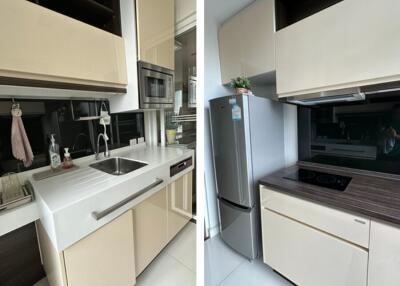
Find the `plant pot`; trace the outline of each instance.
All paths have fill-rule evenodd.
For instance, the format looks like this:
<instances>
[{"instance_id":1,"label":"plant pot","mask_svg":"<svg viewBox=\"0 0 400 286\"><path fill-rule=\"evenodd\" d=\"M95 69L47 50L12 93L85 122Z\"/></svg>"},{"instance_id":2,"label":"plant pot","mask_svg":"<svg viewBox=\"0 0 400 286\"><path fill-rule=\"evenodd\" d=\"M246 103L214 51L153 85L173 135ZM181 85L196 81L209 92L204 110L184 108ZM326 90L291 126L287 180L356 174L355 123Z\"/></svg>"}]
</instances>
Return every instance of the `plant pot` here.
<instances>
[{"instance_id":1,"label":"plant pot","mask_svg":"<svg viewBox=\"0 0 400 286\"><path fill-rule=\"evenodd\" d=\"M236 88L236 94L239 95L244 94L248 92L248 89L244 88Z\"/></svg>"}]
</instances>

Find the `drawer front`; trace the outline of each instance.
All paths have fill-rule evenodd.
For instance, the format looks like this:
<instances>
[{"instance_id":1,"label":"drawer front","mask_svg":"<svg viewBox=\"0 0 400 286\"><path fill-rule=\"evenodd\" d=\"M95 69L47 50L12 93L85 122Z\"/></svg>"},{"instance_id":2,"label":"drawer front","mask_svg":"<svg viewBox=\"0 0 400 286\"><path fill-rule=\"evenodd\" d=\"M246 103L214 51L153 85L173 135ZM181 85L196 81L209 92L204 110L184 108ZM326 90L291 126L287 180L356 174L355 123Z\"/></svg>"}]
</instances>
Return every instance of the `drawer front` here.
<instances>
[{"instance_id":1,"label":"drawer front","mask_svg":"<svg viewBox=\"0 0 400 286\"><path fill-rule=\"evenodd\" d=\"M298 285L307 286L366 286L367 276L368 252L361 248L341 240L280 215L265 209L262 209L262 222L263 252L264 262Z\"/></svg>"},{"instance_id":2,"label":"drawer front","mask_svg":"<svg viewBox=\"0 0 400 286\"><path fill-rule=\"evenodd\" d=\"M261 204L262 208L268 209L313 227L329 233L333 235L366 248L369 248L369 240L370 220L361 216L348 213L314 203L288 195L273 191L263 186L260 187L261 197Z\"/></svg>"}]
</instances>

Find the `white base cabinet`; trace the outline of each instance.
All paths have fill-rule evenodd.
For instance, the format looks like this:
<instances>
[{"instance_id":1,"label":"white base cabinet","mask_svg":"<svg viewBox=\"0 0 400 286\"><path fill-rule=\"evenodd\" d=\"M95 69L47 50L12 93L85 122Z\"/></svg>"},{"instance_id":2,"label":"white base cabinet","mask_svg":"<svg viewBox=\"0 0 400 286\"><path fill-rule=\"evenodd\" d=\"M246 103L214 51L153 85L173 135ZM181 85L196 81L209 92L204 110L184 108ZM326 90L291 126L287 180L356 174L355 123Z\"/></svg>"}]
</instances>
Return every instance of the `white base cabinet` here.
<instances>
[{"instance_id":1,"label":"white base cabinet","mask_svg":"<svg viewBox=\"0 0 400 286\"><path fill-rule=\"evenodd\" d=\"M398 14L400 10L400 0L351 0L340 2L324 10L276 32L276 68L277 92L280 97L284 97L357 86L361 86L400 80L400 37L397 37L400 23L400 18Z\"/></svg>"},{"instance_id":2,"label":"white base cabinet","mask_svg":"<svg viewBox=\"0 0 400 286\"><path fill-rule=\"evenodd\" d=\"M170 184L142 202L138 205L61 252L56 250L40 222L37 227L43 264L50 286L107 286L111 285L126 286L131 286L135 284L137 276L142 272L188 222L192 217L192 170L178 178Z\"/></svg>"},{"instance_id":3,"label":"white base cabinet","mask_svg":"<svg viewBox=\"0 0 400 286\"><path fill-rule=\"evenodd\" d=\"M371 224L369 261L368 282L368 286L400 286L400 228L388 224L372 221Z\"/></svg>"},{"instance_id":4,"label":"white base cabinet","mask_svg":"<svg viewBox=\"0 0 400 286\"><path fill-rule=\"evenodd\" d=\"M39 223L38 230L40 245L44 267L47 275L50 286L86 286L90 285L103 286L115 285L124 286L131 286L136 284L135 264L133 222L132 211L128 211L122 215L81 240L59 254L53 246L45 231Z\"/></svg>"},{"instance_id":5,"label":"white base cabinet","mask_svg":"<svg viewBox=\"0 0 400 286\"><path fill-rule=\"evenodd\" d=\"M192 217L192 172L189 172L171 183L166 187L141 203L133 209L133 220L135 236L135 248L136 276L140 275L145 269L162 250L189 221Z\"/></svg>"},{"instance_id":6,"label":"white base cabinet","mask_svg":"<svg viewBox=\"0 0 400 286\"><path fill-rule=\"evenodd\" d=\"M231 79L241 76L251 77L273 71L275 70L275 6L273 0L260 0L253 3L223 24L219 30L219 45L222 83L225 84L229 83Z\"/></svg>"},{"instance_id":7,"label":"white base cabinet","mask_svg":"<svg viewBox=\"0 0 400 286\"><path fill-rule=\"evenodd\" d=\"M365 218L314 203L275 191L262 186L260 188L263 256L265 263L298 285L305 286L367 286L368 257L370 220Z\"/></svg>"},{"instance_id":8,"label":"white base cabinet","mask_svg":"<svg viewBox=\"0 0 400 286\"><path fill-rule=\"evenodd\" d=\"M171 183L168 187L168 240L173 239L176 235L188 222L192 217L192 178L193 174L190 172Z\"/></svg>"},{"instance_id":9,"label":"white base cabinet","mask_svg":"<svg viewBox=\"0 0 400 286\"><path fill-rule=\"evenodd\" d=\"M279 272L298 285L307 286L367 286L367 276L368 251L315 229L268 210L262 209L263 249L264 262Z\"/></svg>"},{"instance_id":10,"label":"white base cabinet","mask_svg":"<svg viewBox=\"0 0 400 286\"><path fill-rule=\"evenodd\" d=\"M152 196L141 203L133 209L133 214L134 218L133 222L135 234L135 249L136 271L137 276L143 271L167 244L167 189L165 188Z\"/></svg>"}]
</instances>

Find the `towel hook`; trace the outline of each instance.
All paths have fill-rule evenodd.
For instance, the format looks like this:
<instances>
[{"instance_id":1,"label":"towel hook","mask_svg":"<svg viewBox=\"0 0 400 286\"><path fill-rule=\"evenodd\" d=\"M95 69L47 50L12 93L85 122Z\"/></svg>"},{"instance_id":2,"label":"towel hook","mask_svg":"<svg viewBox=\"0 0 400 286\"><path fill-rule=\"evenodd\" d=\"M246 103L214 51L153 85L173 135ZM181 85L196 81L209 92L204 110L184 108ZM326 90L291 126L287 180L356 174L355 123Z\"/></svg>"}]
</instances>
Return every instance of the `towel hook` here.
<instances>
[{"instance_id":1,"label":"towel hook","mask_svg":"<svg viewBox=\"0 0 400 286\"><path fill-rule=\"evenodd\" d=\"M11 112L12 116L19 117L23 116L22 115L22 111L18 102L17 104L14 99L13 97L12 99L12 103Z\"/></svg>"}]
</instances>

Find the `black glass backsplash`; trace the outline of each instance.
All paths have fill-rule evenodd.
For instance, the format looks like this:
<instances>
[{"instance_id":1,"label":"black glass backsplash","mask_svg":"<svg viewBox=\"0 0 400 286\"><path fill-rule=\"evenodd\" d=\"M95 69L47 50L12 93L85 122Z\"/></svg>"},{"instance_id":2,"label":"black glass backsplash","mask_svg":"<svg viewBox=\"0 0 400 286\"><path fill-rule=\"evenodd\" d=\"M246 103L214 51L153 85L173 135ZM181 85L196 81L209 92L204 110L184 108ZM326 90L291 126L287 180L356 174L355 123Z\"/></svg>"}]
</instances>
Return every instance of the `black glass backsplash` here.
<instances>
[{"instance_id":1,"label":"black glass backsplash","mask_svg":"<svg viewBox=\"0 0 400 286\"><path fill-rule=\"evenodd\" d=\"M109 110L109 105L107 101L63 100L17 100L20 104L23 113L22 120L34 154L34 160L33 164L29 169L37 168L49 165L49 158L48 151L50 134L54 133L57 142L60 146L60 152L61 158L63 158L64 148L69 148L72 158L74 159L94 154L96 147L98 134L104 132L104 127L99 124L99 120L84 120L85 117L98 115L101 108ZM111 150L129 145L129 139L135 138L144 137L144 117L142 112L134 113L111 114L111 125L107 127L107 133L110 139L108 143ZM11 100L0 100L0 176L9 172L20 172L28 170L24 167L22 162L15 159L12 154L11 143L11 125L12 119L10 114L11 104ZM100 106L104 103L103 107Z\"/></svg>"},{"instance_id":2,"label":"black glass backsplash","mask_svg":"<svg viewBox=\"0 0 400 286\"><path fill-rule=\"evenodd\" d=\"M352 168L400 175L400 93L370 95L363 101L349 103L331 104L298 108L298 132L299 160L318 163Z\"/></svg>"}]
</instances>

